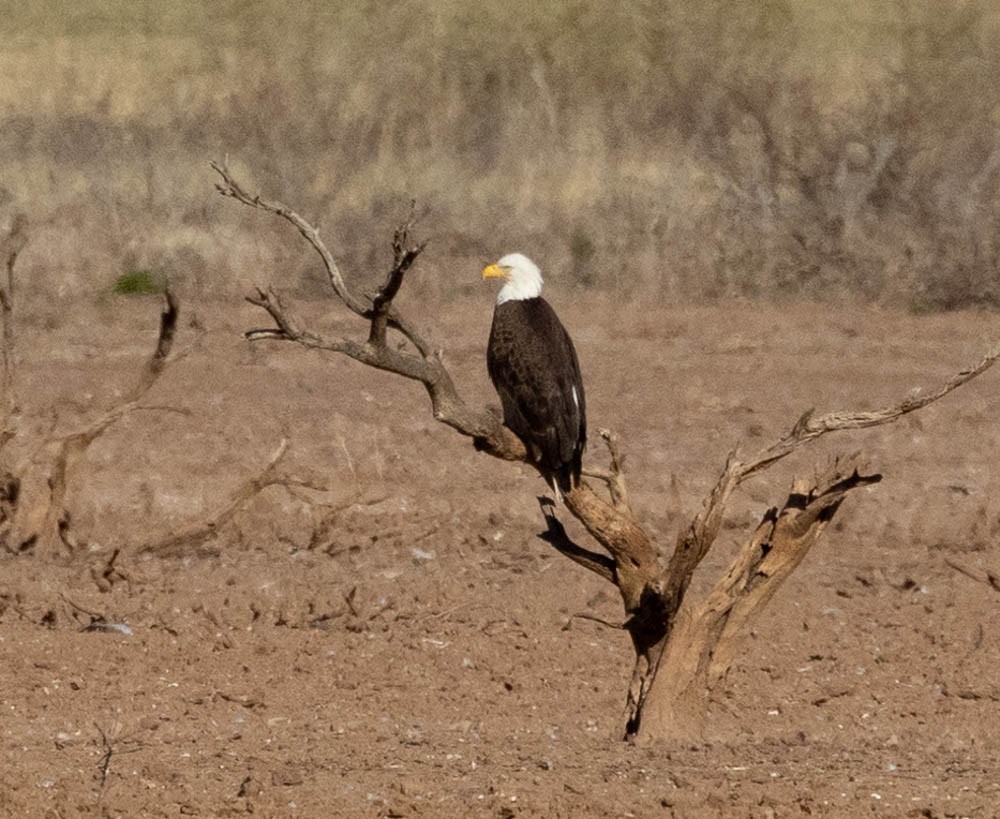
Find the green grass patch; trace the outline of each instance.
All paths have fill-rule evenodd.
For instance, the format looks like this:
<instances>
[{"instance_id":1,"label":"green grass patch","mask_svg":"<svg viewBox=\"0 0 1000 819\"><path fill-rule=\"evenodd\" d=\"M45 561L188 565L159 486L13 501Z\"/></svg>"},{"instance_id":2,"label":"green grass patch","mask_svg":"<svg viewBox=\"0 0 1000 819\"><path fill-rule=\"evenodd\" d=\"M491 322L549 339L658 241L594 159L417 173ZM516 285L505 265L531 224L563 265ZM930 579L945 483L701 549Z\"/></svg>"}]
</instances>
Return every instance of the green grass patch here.
<instances>
[{"instance_id":1,"label":"green grass patch","mask_svg":"<svg viewBox=\"0 0 1000 819\"><path fill-rule=\"evenodd\" d=\"M117 278L112 286L112 293L125 296L152 294L159 294L165 292L165 282L163 277L148 270L138 270L123 274Z\"/></svg>"}]
</instances>

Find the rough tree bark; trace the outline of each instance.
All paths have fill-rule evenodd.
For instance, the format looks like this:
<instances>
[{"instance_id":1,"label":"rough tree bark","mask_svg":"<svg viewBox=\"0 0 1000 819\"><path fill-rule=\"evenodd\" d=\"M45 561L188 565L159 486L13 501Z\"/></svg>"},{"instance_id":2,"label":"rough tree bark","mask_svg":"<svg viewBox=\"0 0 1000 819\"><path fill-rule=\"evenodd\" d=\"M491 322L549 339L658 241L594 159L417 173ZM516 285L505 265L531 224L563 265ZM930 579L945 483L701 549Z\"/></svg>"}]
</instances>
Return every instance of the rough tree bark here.
<instances>
[{"instance_id":1,"label":"rough tree bark","mask_svg":"<svg viewBox=\"0 0 1000 819\"><path fill-rule=\"evenodd\" d=\"M783 503L768 510L706 596L698 602L685 600L692 577L718 536L728 502L742 482L826 433L887 424L940 398L990 368L1000 354L998 347L935 391L874 412L837 412L817 417L807 411L783 438L745 461L734 451L700 512L678 538L668 557L654 544L629 503L616 437L601 429L611 460L608 468L587 467L583 474L603 484L609 495L605 499L586 481L564 495L565 509L580 521L601 550L586 548L570 540L550 499L540 499L547 530L539 536L562 554L617 587L624 604L626 628L635 648L635 664L626 702L625 737L635 740L697 740L702 734L711 690L727 673L749 626L811 549L852 490L879 482L880 474L865 474L856 459L834 462L812 479L796 479ZM325 337L299 326L275 290L259 289L247 299L269 315L274 325L245 332L250 341L277 340L346 355L358 362L421 382L430 397L434 418L473 440L476 448L500 459L530 463L523 443L492 412L472 409L462 400L440 356L392 303L406 273L425 246L410 244L410 222L398 228L393 239L394 262L380 291L372 298L358 296L347 287L336 260L311 224L284 204L247 193L224 164L211 163L222 180L216 185L219 194L285 219L298 230L322 259L334 296L369 326L365 340ZM405 343L389 346L385 330L397 330Z\"/></svg>"}]
</instances>

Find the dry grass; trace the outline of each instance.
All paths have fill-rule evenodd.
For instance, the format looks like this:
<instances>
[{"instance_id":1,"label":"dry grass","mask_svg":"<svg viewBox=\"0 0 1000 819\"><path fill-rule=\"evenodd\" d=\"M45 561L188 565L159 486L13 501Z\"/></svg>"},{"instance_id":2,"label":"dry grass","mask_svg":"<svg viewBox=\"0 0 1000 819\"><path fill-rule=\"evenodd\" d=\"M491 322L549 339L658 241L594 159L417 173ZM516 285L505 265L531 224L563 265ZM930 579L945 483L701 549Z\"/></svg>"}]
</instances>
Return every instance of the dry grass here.
<instances>
[{"instance_id":1,"label":"dry grass","mask_svg":"<svg viewBox=\"0 0 1000 819\"><path fill-rule=\"evenodd\" d=\"M953 3L773 2L746 8L724 3L583 0L570 4L409 0L388 4L279 4L102 2L91 1L9 9L4 23L13 34L0 57L0 208L27 211L35 228L24 262L41 293L61 295L102 288L131 270L153 270L196 292L242 288L246 280L274 276L308 294L321 283L302 247L253 217L232 212L213 198L207 160L225 154L257 173L251 182L322 222L354 270L384 268L388 230L416 196L433 243L424 264L436 296L468 288L479 262L516 247L538 258L556 281L670 299L780 296L879 300L923 310L1000 303L999 197L1000 23L988 0Z\"/></svg>"}]
</instances>

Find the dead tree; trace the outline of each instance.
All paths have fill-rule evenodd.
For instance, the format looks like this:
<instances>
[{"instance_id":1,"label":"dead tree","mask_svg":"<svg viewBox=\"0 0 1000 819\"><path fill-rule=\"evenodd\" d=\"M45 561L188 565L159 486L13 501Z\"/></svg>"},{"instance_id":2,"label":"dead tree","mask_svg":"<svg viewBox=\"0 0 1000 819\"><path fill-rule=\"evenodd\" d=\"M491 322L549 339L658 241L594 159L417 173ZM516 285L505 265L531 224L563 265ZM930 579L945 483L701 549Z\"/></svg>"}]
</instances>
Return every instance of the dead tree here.
<instances>
[{"instance_id":1,"label":"dead tree","mask_svg":"<svg viewBox=\"0 0 1000 819\"><path fill-rule=\"evenodd\" d=\"M27 240L26 220L19 215L5 238L0 236L0 259L4 264L5 276L0 282L0 382L3 388L0 406L0 548L15 554L53 546L73 553L80 550L65 498L74 474L90 445L119 420L136 410L168 410L173 408L149 406L144 399L169 364L182 356L172 356L180 305L170 288L165 290L156 344L131 390L95 419L62 434L30 433L18 413L14 320L15 263ZM277 468L289 446L284 438L262 471L237 489L228 504L211 515L191 523L170 534L156 536L138 550L163 556L184 552L199 552L249 501L267 487L277 485L290 489L325 489L306 480L282 472ZM15 445L22 454L16 458L10 454ZM107 565L111 567L118 554L117 549Z\"/></svg>"},{"instance_id":2,"label":"dead tree","mask_svg":"<svg viewBox=\"0 0 1000 819\"><path fill-rule=\"evenodd\" d=\"M142 399L157 380L167 364L175 336L179 305L170 289L165 290L156 346L130 392L97 419L68 433L38 437L23 443L27 453L15 463L9 463L6 446L25 431L14 422L18 412L14 320L14 265L26 242L26 219L18 217L0 247L5 265L5 282L0 283L0 306L3 326L0 338L0 365L2 369L3 400L0 409L0 547L16 553L30 550L37 545L61 544L72 552L76 547L65 498L71 475L88 448L105 430L130 412L143 408Z\"/></svg>"},{"instance_id":3,"label":"dead tree","mask_svg":"<svg viewBox=\"0 0 1000 819\"><path fill-rule=\"evenodd\" d=\"M874 412L838 412L816 417L806 412L782 439L748 459L733 452L698 515L678 537L669 557L655 545L630 506L615 438L607 431L601 433L610 452L610 468L583 471L609 490L605 499L586 480L564 495L565 508L580 521L601 550L582 546L570 540L550 501L541 501L547 527L541 537L568 558L618 587L625 610L625 625L635 648L635 664L626 704L626 737L636 740L697 740L703 731L710 691L727 673L748 628L815 543L852 490L881 481L879 474L864 474L856 459L838 460L812 479L796 479L783 503L768 510L706 596L698 602L685 600L693 574L718 537L728 502L742 482L826 433L886 424L930 404L985 371L1000 355L999 347L935 391ZM300 325L274 289L259 289L247 299L269 315L273 325L244 333L250 341L276 340L343 354L361 363L420 382L428 393L434 418L473 440L475 448L501 459L531 463L522 441L491 412L470 408L460 396L442 358L393 303L405 274L425 246L411 243L409 222L396 230L393 240L394 262L380 290L370 299L349 290L334 257L311 224L286 205L248 193L223 164L211 163L221 179L216 188L224 196L283 218L297 229L321 257L334 295L368 327L364 338L325 337ZM387 344L387 329L397 331L404 343Z\"/></svg>"}]
</instances>

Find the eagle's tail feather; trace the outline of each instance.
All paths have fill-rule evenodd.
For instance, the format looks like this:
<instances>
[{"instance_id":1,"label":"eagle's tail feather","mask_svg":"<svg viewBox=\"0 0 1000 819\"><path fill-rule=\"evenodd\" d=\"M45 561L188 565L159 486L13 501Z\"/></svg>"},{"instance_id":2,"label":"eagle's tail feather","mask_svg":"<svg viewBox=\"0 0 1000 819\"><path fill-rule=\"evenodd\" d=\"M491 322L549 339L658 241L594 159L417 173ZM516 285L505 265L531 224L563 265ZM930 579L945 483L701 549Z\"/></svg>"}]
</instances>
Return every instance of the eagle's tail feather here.
<instances>
[{"instance_id":1,"label":"eagle's tail feather","mask_svg":"<svg viewBox=\"0 0 1000 819\"><path fill-rule=\"evenodd\" d=\"M552 474L549 478L557 502L562 503L563 498L560 489L560 485L561 481L556 474Z\"/></svg>"}]
</instances>

